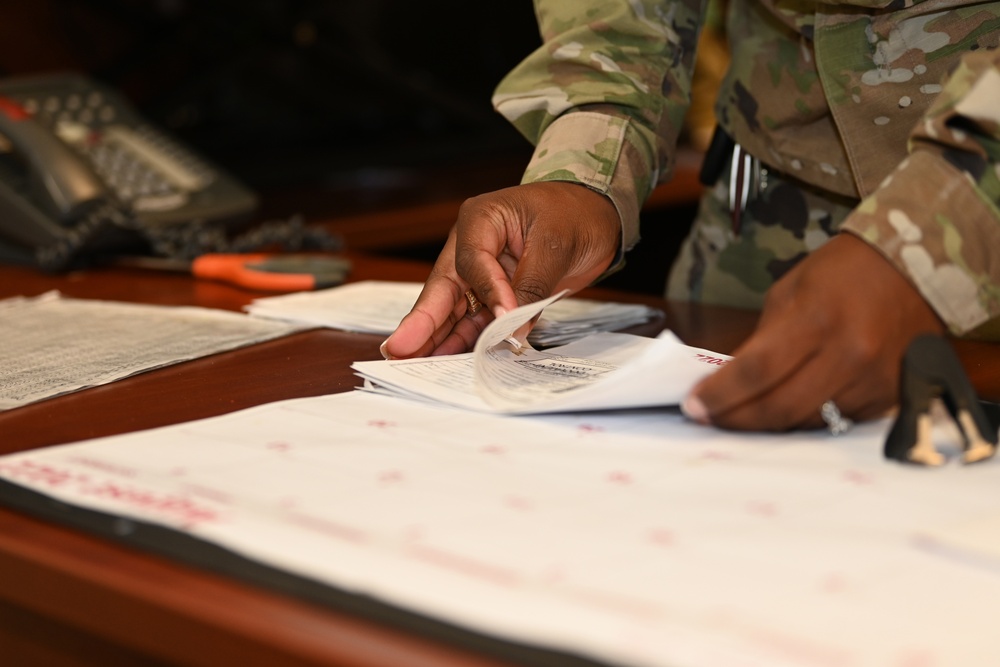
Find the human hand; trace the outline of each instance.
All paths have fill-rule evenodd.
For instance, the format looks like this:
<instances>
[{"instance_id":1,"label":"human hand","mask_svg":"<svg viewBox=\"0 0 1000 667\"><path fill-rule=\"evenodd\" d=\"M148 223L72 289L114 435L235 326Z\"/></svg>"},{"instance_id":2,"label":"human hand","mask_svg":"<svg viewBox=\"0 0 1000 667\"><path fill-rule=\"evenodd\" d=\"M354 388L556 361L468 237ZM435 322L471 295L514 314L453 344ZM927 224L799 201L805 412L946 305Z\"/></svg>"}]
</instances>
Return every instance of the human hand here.
<instances>
[{"instance_id":1,"label":"human hand","mask_svg":"<svg viewBox=\"0 0 1000 667\"><path fill-rule=\"evenodd\" d=\"M822 426L820 406L832 399L844 415L858 421L883 416L897 402L901 359L909 343L920 333L942 334L946 328L921 295L896 268L865 242L845 232L834 238L795 267L769 290L757 331L735 352L733 360L693 388L681 407L691 419L729 429L775 431Z\"/></svg>"},{"instance_id":2,"label":"human hand","mask_svg":"<svg viewBox=\"0 0 1000 667\"><path fill-rule=\"evenodd\" d=\"M462 205L456 222L415 305L380 349L387 358L405 358L463 352L471 348L482 329L496 316L521 305L537 301L565 288L574 291L589 285L607 269L616 254L621 234L618 212L608 198L581 185L568 182L541 182L512 187L469 199ZM471 287L486 306L475 315L467 315L466 291Z\"/></svg>"}]
</instances>

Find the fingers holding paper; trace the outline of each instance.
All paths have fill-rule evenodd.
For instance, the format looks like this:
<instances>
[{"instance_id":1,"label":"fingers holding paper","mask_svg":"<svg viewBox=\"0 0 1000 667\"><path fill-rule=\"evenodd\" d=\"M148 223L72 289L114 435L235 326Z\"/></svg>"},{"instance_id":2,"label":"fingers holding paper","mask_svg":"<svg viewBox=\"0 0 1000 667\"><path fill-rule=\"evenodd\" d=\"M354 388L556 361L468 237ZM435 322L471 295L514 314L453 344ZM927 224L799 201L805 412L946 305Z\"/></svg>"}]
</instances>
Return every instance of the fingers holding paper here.
<instances>
[{"instance_id":1,"label":"fingers holding paper","mask_svg":"<svg viewBox=\"0 0 1000 667\"><path fill-rule=\"evenodd\" d=\"M480 332L493 319L489 308L481 308L475 313L470 312L470 303L465 293L472 288L459 277L454 264L457 229L453 228L413 308L403 319L395 331L380 347L384 358L410 358L466 351L469 342L474 342Z\"/></svg>"},{"instance_id":2,"label":"fingers holding paper","mask_svg":"<svg viewBox=\"0 0 1000 667\"><path fill-rule=\"evenodd\" d=\"M696 386L684 402L684 411L695 420L731 429L776 431L823 426L820 407L832 400L843 414L858 421L882 416L897 402L899 367L907 345L920 333L942 333L945 327L917 290L893 266L865 242L843 233L809 256L771 288L757 330L735 354L732 362Z\"/></svg>"},{"instance_id":3,"label":"fingers holding paper","mask_svg":"<svg viewBox=\"0 0 1000 667\"><path fill-rule=\"evenodd\" d=\"M621 232L617 212L608 198L575 183L546 182L522 185L468 199L462 206L457 220L414 307L382 347L384 356L400 358L456 353L471 349L482 330L494 317L521 305L534 302L564 289L575 291L595 281L610 264L617 251ZM469 289L486 306L473 315L468 313L470 303L465 294Z\"/></svg>"}]
</instances>

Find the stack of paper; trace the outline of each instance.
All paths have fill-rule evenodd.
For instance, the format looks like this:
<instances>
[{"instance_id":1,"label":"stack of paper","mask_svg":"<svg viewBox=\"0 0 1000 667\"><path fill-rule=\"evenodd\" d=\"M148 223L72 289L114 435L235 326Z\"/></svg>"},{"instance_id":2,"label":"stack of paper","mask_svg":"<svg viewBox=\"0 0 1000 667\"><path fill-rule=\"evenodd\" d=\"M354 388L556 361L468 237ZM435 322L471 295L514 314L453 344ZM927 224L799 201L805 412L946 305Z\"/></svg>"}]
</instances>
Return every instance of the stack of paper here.
<instances>
[{"instance_id":1,"label":"stack of paper","mask_svg":"<svg viewBox=\"0 0 1000 667\"><path fill-rule=\"evenodd\" d=\"M654 339L626 334L603 332L545 351L511 344L511 335L538 314L559 306L559 295L516 309L490 323L480 336L472 353L416 359L358 362L351 366L366 381L365 388L374 392L408 397L486 412L520 414L675 405L681 402L687 390L698 380L725 364L730 357L685 345L669 331Z\"/></svg>"},{"instance_id":2,"label":"stack of paper","mask_svg":"<svg viewBox=\"0 0 1000 667\"><path fill-rule=\"evenodd\" d=\"M195 307L172 307L65 298L54 292L33 298L17 297L0 302L0 410L13 408L43 399L120 379L136 373L264 341L307 328L300 325L254 319L238 313Z\"/></svg>"},{"instance_id":3,"label":"stack of paper","mask_svg":"<svg viewBox=\"0 0 1000 667\"><path fill-rule=\"evenodd\" d=\"M391 334L414 304L422 288L422 283L381 281L362 281L324 290L261 298L255 300L245 308L253 316L269 318L352 331L385 335ZM595 332L620 330L660 316L660 311L643 305L602 302L571 298L561 300L548 308L529 336L531 343L541 347L567 343Z\"/></svg>"},{"instance_id":4,"label":"stack of paper","mask_svg":"<svg viewBox=\"0 0 1000 667\"><path fill-rule=\"evenodd\" d=\"M528 337L532 344L541 347L565 344L597 332L618 331L653 319L661 315L661 311L642 305L611 302L600 302L586 299L566 298L553 303L545 309L540 320L536 323Z\"/></svg>"}]
</instances>

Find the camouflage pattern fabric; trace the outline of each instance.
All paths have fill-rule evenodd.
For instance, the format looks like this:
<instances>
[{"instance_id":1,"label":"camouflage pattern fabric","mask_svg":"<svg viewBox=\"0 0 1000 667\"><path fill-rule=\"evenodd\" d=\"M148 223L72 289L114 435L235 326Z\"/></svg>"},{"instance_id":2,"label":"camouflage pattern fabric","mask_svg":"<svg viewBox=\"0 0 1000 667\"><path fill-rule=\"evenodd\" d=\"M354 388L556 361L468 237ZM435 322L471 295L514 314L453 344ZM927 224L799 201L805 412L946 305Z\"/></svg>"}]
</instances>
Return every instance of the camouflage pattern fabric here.
<instances>
[{"instance_id":1,"label":"camouflage pattern fabric","mask_svg":"<svg viewBox=\"0 0 1000 667\"><path fill-rule=\"evenodd\" d=\"M667 286L667 297L671 299L760 309L769 286L813 250L819 247L837 233L844 220L858 202L854 199L835 195L793 180L787 180L777 173L768 173L766 184L746 206L735 226L729 203L729 171L727 167L722 179L706 192L700 204L696 224L685 241L671 270Z\"/></svg>"},{"instance_id":2,"label":"camouflage pattern fabric","mask_svg":"<svg viewBox=\"0 0 1000 667\"><path fill-rule=\"evenodd\" d=\"M837 230L853 233L875 246L911 280L955 333L967 333L1000 315L1000 174L1000 2L856 0L835 5L802 0L729 0L727 28L733 63L715 109L721 126L773 173L775 188L758 199L738 233L726 234L720 190L710 189L671 282L670 296L756 307L770 283ZM611 197L622 217L624 253L639 240L639 209L654 186L670 177L674 151L689 98L693 57L705 8L700 0L535 0L543 44L498 85L493 105L537 146L523 181L566 180L582 183ZM789 204L796 189L805 219L775 219L776 204Z\"/></svg>"}]
</instances>

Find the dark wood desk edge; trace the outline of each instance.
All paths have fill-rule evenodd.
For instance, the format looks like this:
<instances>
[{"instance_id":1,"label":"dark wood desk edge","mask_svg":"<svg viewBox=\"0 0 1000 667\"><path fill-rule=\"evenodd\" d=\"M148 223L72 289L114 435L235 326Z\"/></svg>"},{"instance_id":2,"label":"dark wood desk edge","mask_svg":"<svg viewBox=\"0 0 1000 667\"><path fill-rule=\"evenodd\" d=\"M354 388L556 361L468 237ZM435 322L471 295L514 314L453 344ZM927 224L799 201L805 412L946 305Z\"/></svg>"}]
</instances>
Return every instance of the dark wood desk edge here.
<instances>
[{"instance_id":1,"label":"dark wood desk edge","mask_svg":"<svg viewBox=\"0 0 1000 667\"><path fill-rule=\"evenodd\" d=\"M416 664L456 666L504 664L327 608L317 606L152 555L5 510L0 510L0 568L4 579L0 610L0 647L25 631L38 635L47 645L56 642L64 660L52 664L116 665L121 660L139 659L135 664L148 664L151 657L159 664L236 665L359 665ZM30 623L19 622L20 611L30 617ZM31 659L11 664L36 664Z\"/></svg>"}]
</instances>

